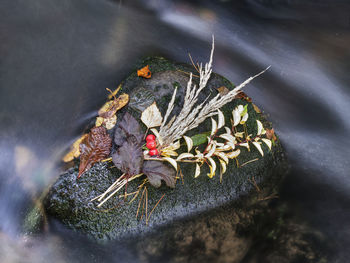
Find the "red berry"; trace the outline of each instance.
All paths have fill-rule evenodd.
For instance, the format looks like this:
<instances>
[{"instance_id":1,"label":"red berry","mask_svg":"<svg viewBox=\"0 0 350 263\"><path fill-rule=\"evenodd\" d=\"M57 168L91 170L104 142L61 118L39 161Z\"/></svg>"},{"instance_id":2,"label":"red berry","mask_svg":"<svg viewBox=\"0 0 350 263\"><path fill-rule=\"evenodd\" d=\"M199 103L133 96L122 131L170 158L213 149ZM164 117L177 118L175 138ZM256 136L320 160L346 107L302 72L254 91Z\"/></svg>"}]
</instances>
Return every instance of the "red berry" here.
<instances>
[{"instance_id":1,"label":"red berry","mask_svg":"<svg viewBox=\"0 0 350 263\"><path fill-rule=\"evenodd\" d=\"M149 151L149 155L151 156L155 156L158 155L158 150L156 149L152 149Z\"/></svg>"},{"instance_id":2,"label":"red berry","mask_svg":"<svg viewBox=\"0 0 350 263\"><path fill-rule=\"evenodd\" d=\"M147 135L146 139L147 143L149 141L155 141L155 136L151 134L150 134L148 135Z\"/></svg>"},{"instance_id":3,"label":"red berry","mask_svg":"<svg viewBox=\"0 0 350 263\"><path fill-rule=\"evenodd\" d=\"M155 146L157 146L155 141L147 141L146 146L149 150L151 150L155 148L157 147Z\"/></svg>"}]
</instances>

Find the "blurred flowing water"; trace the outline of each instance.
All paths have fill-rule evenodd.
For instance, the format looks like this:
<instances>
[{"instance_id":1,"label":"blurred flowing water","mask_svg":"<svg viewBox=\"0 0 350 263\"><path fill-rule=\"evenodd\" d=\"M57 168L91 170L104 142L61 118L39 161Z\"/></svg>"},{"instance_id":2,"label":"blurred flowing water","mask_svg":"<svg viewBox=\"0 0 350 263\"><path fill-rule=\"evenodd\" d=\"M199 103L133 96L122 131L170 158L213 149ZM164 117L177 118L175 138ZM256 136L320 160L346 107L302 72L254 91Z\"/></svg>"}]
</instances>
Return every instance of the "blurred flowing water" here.
<instances>
[{"instance_id":1,"label":"blurred flowing water","mask_svg":"<svg viewBox=\"0 0 350 263\"><path fill-rule=\"evenodd\" d=\"M105 99L105 88L113 89L130 71L135 62L143 56L160 55L178 61L189 62L188 52L198 61L207 62L210 49L211 34L215 34L214 70L237 84L271 64L271 69L244 90L267 113L286 149L292 170L282 189L281 199L296 214L326 236L333 249L330 262L346 262L349 256L350 232L350 105L350 4L345 1L287 1L283 0L255 1L151 1L36 0L32 1L14 0L3 0L0 5L0 244L0 259L5 262L78 262L113 262L117 259L127 262L134 262L134 255L130 249L108 245L102 247L70 231L59 237L50 231L33 236L25 235L23 229L24 216L40 195L60 173L59 162L63 153L84 127Z\"/></svg>"}]
</instances>

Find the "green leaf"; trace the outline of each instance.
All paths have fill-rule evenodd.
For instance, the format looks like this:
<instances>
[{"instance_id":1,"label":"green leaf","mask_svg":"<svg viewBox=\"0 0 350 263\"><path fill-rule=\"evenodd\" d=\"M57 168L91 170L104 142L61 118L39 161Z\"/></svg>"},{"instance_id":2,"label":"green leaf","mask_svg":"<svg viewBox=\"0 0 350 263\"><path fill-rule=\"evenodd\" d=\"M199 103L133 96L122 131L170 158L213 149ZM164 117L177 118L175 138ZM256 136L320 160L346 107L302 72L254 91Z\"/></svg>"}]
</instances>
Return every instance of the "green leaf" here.
<instances>
[{"instance_id":1,"label":"green leaf","mask_svg":"<svg viewBox=\"0 0 350 263\"><path fill-rule=\"evenodd\" d=\"M207 137L210 136L210 131L206 132L200 134L197 134L191 137L189 138L191 138L193 142L193 146L197 146L202 144L207 143Z\"/></svg>"},{"instance_id":2,"label":"green leaf","mask_svg":"<svg viewBox=\"0 0 350 263\"><path fill-rule=\"evenodd\" d=\"M248 108L248 104L247 103L244 107L244 109L242 113L241 112L241 116L244 116L248 111L247 106Z\"/></svg>"}]
</instances>

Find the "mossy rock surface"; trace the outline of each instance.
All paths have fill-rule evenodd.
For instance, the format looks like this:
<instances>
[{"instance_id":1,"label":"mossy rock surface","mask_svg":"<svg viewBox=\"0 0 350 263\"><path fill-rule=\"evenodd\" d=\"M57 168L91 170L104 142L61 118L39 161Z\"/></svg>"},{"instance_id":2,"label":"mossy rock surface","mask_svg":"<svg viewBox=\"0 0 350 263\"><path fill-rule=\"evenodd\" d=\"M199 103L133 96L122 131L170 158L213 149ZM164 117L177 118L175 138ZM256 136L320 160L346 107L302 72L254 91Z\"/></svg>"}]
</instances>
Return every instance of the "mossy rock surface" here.
<instances>
[{"instance_id":1,"label":"mossy rock surface","mask_svg":"<svg viewBox=\"0 0 350 263\"><path fill-rule=\"evenodd\" d=\"M165 196L153 212L146 226L145 215L142 220L135 218L139 203L139 197L131 204L115 197L106 202L101 208L97 208L97 203L89 201L104 192L122 173L110 163L97 163L77 181L79 161L77 159L75 166L60 176L51 189L45 201L45 206L48 214L58 219L70 227L99 240L122 239L154 232L161 227L178 224L178 222L199 216L212 210L229 205L247 211L252 208L245 205L258 205L261 200L278 192L278 187L286 171L287 167L282 148L278 139L270 152L265 145L262 145L265 154L263 158L253 146L250 152L243 148L238 159L240 165L252 160L256 160L238 168L235 161L231 160L227 170L220 183L219 171L213 179L207 177L208 169L203 168L199 177L195 179L194 174L195 166L191 164L180 165L184 179L178 180L174 190L163 185L157 189L148 184L148 214L162 196ZM185 89L189 77L188 73L198 74L191 66L173 63L163 58L147 58L137 66L134 71L122 84L122 92L130 94L130 103L118 113L118 122L127 111L139 120L142 110L155 100L164 116L175 86L179 87L173 114L177 114L181 108ZM223 107L226 123L230 123L232 109L239 104L248 105L249 118L247 124L248 132L254 136L257 132L256 118L261 120L266 128L271 128L271 124L262 115L254 110L252 103L237 99ZM217 95L217 88L224 86L231 90L234 86L228 80L218 74L213 74L199 100L202 101L208 97ZM135 70L149 64L153 78L147 79L137 77ZM190 136L211 130L210 120L206 120L198 129L188 132ZM138 185L142 182L141 178L128 183L128 192L135 191ZM250 213L246 220L248 222L253 218L254 214ZM115 130L111 130L109 135L113 136ZM194 77L194 83L199 79Z\"/></svg>"}]
</instances>

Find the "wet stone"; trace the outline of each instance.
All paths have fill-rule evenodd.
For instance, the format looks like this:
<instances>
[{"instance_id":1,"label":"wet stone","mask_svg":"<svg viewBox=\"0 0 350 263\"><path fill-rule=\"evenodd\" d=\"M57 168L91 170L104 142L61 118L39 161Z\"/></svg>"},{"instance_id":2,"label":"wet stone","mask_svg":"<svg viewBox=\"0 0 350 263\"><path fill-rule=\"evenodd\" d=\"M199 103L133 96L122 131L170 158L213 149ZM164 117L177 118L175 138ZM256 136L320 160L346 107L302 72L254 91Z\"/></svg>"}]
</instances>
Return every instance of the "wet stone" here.
<instances>
[{"instance_id":1,"label":"wet stone","mask_svg":"<svg viewBox=\"0 0 350 263\"><path fill-rule=\"evenodd\" d=\"M242 246L242 251L246 251L249 244L245 238L239 240L237 231L254 224L253 218L263 210L274 195L278 193L279 186L287 170L287 165L281 145L278 139L270 152L266 145L262 146L265 154L263 158L253 146L249 152L241 147L241 154L238 159L241 165L251 160L258 159L241 167L237 168L236 162L231 159L221 183L219 173L211 180L207 175L209 169L203 168L199 177L194 179L195 166L191 164L184 164L180 166L183 174L183 179L178 180L175 189L167 188L164 183L157 189L148 184L148 214L164 194L164 197L154 211L146 224L145 215L141 220L136 218L139 201L139 196L133 203L124 202L122 198L113 197L100 208L96 208L98 203L91 200L105 191L122 173L110 163L97 163L77 180L79 163L59 177L50 190L45 200L45 207L49 217L57 219L70 228L85 234L97 240L121 240L145 236L151 237L157 236L157 230L162 229L162 237L166 240L166 232L173 236L172 238L176 244L176 233L186 240L181 243L184 247L193 239L192 234L185 237L186 231L192 233L192 229L202 229L201 225L211 222L216 224L206 234L197 232L198 238L213 238L218 231L221 222L230 229L230 237L222 233L225 238L232 239L236 250ZM179 87L173 114L178 114L181 108L185 90L189 76L188 73L198 74L191 66L187 65L174 63L162 58L155 57L146 59L137 65L134 71L122 84L122 91L130 95L130 104L118 112L118 122L127 111L139 121L142 111L155 100L160 110L164 116L175 87ZM241 99L237 99L222 108L227 124L233 108L240 104L244 105L248 104L249 118L247 124L248 133L256 134L256 119L260 120L266 128L271 128L271 125L262 114L255 112L253 104ZM229 89L233 89L234 85L222 76L213 74L199 100L200 101L218 94L217 88L224 86ZM147 65L151 66L152 78L146 79L137 76L136 69L141 68ZM187 134L191 136L198 133L210 131L210 120L206 120L201 126ZM129 193L135 191L143 179L139 178L129 183L127 189ZM190 221L191 229L186 225ZM164 228L172 229L169 233ZM199 78L193 77L195 83ZM114 129L109 134L114 135ZM153 242L158 238L152 238ZM224 211L224 214L217 211Z\"/></svg>"}]
</instances>

